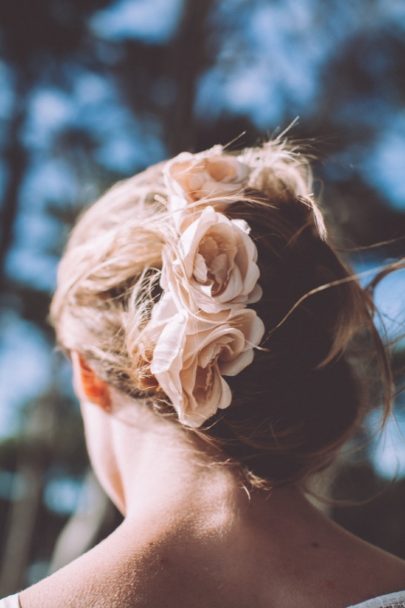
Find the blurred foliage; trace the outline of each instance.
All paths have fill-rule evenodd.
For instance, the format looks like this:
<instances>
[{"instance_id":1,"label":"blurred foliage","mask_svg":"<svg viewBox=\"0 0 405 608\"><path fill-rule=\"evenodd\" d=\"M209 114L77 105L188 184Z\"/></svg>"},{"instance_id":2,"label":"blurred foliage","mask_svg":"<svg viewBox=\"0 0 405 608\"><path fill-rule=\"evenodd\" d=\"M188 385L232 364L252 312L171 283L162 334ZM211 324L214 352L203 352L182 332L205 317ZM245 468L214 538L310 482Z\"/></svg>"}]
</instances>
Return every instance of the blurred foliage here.
<instances>
[{"instance_id":1,"label":"blurred foliage","mask_svg":"<svg viewBox=\"0 0 405 608\"><path fill-rule=\"evenodd\" d=\"M314 0L187 0L16 0L0 3L0 169L1 200L0 265L1 284L0 343L0 536L3 564L0 570L0 595L12 592L46 574L56 539L69 517L75 513L88 466L78 409L71 390L69 366L54 352L52 332L47 322L49 301L55 280L55 268L69 230L80 209L114 181L184 149L197 150L238 138L233 147L253 144L282 130L299 115L301 119L290 133L315 160L316 188L337 241L360 272L404 254L405 211L405 6L396 0L359 0L355 3ZM403 481L389 489L368 506L334 510L335 517L351 530L405 557L405 541L401 523ZM362 499L373 494L382 482L372 441L363 464L347 461L336 483L336 492ZM397 318L404 281L403 274L380 297L390 336L405 319ZM403 382L404 348L397 346L394 361L399 382ZM99 536L119 520L112 510L109 517L100 516ZM390 241L378 247L361 249L382 241Z\"/></svg>"}]
</instances>

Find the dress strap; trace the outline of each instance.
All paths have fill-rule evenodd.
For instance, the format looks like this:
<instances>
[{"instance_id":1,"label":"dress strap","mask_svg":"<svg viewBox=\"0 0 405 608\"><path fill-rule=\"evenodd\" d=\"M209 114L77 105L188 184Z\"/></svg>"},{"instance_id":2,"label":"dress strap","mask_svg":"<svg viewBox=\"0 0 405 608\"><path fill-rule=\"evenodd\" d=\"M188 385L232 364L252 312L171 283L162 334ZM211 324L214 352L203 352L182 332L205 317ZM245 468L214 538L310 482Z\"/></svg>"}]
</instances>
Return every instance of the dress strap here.
<instances>
[{"instance_id":1,"label":"dress strap","mask_svg":"<svg viewBox=\"0 0 405 608\"><path fill-rule=\"evenodd\" d=\"M347 607L349 608L405 608L405 591L399 591L374 598L358 604Z\"/></svg>"},{"instance_id":2,"label":"dress strap","mask_svg":"<svg viewBox=\"0 0 405 608\"><path fill-rule=\"evenodd\" d=\"M21 606L18 599L18 594L14 594L14 595L6 597L6 598L0 600L0 608L21 608Z\"/></svg>"}]
</instances>

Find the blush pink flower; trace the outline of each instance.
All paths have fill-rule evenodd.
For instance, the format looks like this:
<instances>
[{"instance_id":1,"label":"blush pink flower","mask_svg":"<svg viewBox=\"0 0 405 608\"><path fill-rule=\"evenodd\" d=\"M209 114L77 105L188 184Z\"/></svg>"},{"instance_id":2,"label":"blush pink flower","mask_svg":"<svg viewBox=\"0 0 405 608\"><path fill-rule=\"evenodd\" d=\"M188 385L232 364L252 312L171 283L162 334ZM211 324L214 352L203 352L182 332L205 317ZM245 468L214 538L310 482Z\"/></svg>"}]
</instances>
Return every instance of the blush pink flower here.
<instances>
[{"instance_id":1,"label":"blush pink flower","mask_svg":"<svg viewBox=\"0 0 405 608\"><path fill-rule=\"evenodd\" d=\"M231 403L232 396L230 389L223 376L233 376L239 373L251 363L254 355L253 348L259 344L264 334L264 324L253 309L244 309L231 313L226 322L218 323L197 318L189 314L183 309L178 309L170 294L165 294L156 305L152 315L148 338L154 341L153 355L150 368L161 389L170 399L181 423L197 429L220 409L227 408Z\"/></svg>"},{"instance_id":2,"label":"blush pink flower","mask_svg":"<svg viewBox=\"0 0 405 608\"><path fill-rule=\"evenodd\" d=\"M167 206L170 213L167 242L162 252L161 286L163 290L162 296L152 309L151 317L141 334L136 354L140 369L136 376L137 384L143 389L165 394L171 402L181 423L193 428L198 428L219 410L227 408L232 402L231 389L223 377L236 375L253 362L254 348L258 346L264 334L264 325L254 310L245 307L258 301L262 294L258 281L260 273L257 263L257 249L249 234L250 228L244 220L227 218L222 212L226 206L241 197L248 183L250 168L232 156L224 154L220 145L206 153L195 155L184 153L167 163L164 171L167 195Z\"/></svg>"},{"instance_id":3,"label":"blush pink flower","mask_svg":"<svg viewBox=\"0 0 405 608\"><path fill-rule=\"evenodd\" d=\"M193 155L186 152L182 153L167 163L164 173L166 186L168 194L168 210L174 212L174 220L176 225L194 213L204 204L214 204L215 199L218 199L218 208L225 198L242 192L247 183L250 171L249 167L230 155L220 154L217 146L211 150L211 154L205 156Z\"/></svg>"},{"instance_id":4,"label":"blush pink flower","mask_svg":"<svg viewBox=\"0 0 405 608\"><path fill-rule=\"evenodd\" d=\"M174 246L170 243L164 250L161 283L164 290L170 292L179 304L195 312L199 310L213 314L232 309L239 308L259 300L262 294L261 289L257 283L260 273L257 264L257 249L249 234L249 226L244 220L230 219L209 205L199 215L183 232Z\"/></svg>"}]
</instances>

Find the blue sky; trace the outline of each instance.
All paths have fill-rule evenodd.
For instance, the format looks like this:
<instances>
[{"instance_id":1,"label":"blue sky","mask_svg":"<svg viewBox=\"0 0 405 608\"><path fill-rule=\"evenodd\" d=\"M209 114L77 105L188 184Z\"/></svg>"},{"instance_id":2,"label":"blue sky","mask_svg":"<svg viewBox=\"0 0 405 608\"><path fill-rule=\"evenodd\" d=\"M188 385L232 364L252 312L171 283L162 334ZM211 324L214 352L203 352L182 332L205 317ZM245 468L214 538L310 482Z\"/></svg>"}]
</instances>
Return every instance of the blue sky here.
<instances>
[{"instance_id":1,"label":"blue sky","mask_svg":"<svg viewBox=\"0 0 405 608\"><path fill-rule=\"evenodd\" d=\"M172 37L177 28L183 4L183 0L127 0L119 0L109 7L96 13L91 20L90 26L95 34L112 41L120 41L130 38L140 39L150 44L164 44Z\"/></svg>"}]
</instances>

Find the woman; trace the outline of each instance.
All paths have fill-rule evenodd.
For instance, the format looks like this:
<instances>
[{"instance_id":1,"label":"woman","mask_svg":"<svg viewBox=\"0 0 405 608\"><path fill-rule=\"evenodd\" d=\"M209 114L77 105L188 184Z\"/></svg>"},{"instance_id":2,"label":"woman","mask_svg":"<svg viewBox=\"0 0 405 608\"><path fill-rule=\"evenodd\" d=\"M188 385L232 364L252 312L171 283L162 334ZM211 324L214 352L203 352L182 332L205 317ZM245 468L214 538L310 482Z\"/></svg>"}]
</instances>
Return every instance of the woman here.
<instances>
[{"instance_id":1,"label":"woman","mask_svg":"<svg viewBox=\"0 0 405 608\"><path fill-rule=\"evenodd\" d=\"M61 264L51 313L58 337L73 363L75 389L80 399L90 459L102 486L124 515L124 521L107 539L69 565L19 595L21 608L96 607L323 608L405 606L405 562L356 538L333 523L305 498L306 481L334 460L340 447L358 428L371 404L361 343L374 339L376 356L384 365L384 355L372 322L372 302L338 258L327 235L321 212L311 196L311 170L303 159L278 141L233 156L218 146L196 155L186 153L117 185L85 212L73 231ZM16 596L2 606L17 606Z\"/></svg>"}]
</instances>

